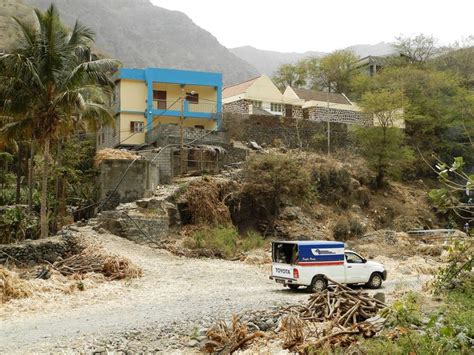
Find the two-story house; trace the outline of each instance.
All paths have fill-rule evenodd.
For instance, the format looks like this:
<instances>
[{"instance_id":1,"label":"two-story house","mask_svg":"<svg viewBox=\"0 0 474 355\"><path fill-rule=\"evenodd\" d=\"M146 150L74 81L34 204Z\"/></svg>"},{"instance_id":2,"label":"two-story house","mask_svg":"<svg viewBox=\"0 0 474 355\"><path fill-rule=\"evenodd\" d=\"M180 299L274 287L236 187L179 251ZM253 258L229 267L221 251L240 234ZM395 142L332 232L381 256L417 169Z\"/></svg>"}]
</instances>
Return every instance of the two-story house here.
<instances>
[{"instance_id":1,"label":"two-story house","mask_svg":"<svg viewBox=\"0 0 474 355\"><path fill-rule=\"evenodd\" d=\"M182 126L186 128L213 130L219 129L221 125L222 101L222 74L205 72L157 68L135 69L124 68L119 71L116 81L116 87L113 99L113 106L116 113L114 127L102 129L98 135L98 148L135 146L154 143L160 131L170 126Z\"/></svg>"}]
</instances>

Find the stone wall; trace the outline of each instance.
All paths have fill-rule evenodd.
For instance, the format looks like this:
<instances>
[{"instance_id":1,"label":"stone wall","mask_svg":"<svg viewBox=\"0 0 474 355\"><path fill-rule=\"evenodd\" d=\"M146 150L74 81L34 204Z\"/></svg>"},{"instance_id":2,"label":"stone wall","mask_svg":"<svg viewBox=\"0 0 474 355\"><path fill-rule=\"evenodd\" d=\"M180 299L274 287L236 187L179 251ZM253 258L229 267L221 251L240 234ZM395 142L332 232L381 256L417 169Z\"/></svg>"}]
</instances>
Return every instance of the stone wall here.
<instances>
[{"instance_id":1,"label":"stone wall","mask_svg":"<svg viewBox=\"0 0 474 355\"><path fill-rule=\"evenodd\" d=\"M223 106L223 112L226 113L245 114L249 114L249 110L250 102L247 100L240 100L229 103L224 103Z\"/></svg>"},{"instance_id":2,"label":"stone wall","mask_svg":"<svg viewBox=\"0 0 474 355\"><path fill-rule=\"evenodd\" d=\"M220 131L211 132L206 130L188 127L183 129L184 141L186 144L195 140L195 144L224 145L229 143L229 139L226 132ZM180 144L180 128L178 125L160 124L147 133L147 142L154 142L155 146L162 147L172 144Z\"/></svg>"},{"instance_id":3,"label":"stone wall","mask_svg":"<svg viewBox=\"0 0 474 355\"><path fill-rule=\"evenodd\" d=\"M280 143L290 148L296 148L299 146L298 135L304 148L315 149L325 149L327 132L327 124L304 119L297 120L293 118L270 116L265 116L230 114L225 114L223 122L224 128L228 131L230 138L241 142L254 141L260 144L273 145L279 145ZM342 148L346 148L349 144L349 138L347 125L339 123L332 123L330 127L331 133L331 145L333 149Z\"/></svg>"},{"instance_id":4,"label":"stone wall","mask_svg":"<svg viewBox=\"0 0 474 355\"><path fill-rule=\"evenodd\" d=\"M316 106L303 109L305 110L305 116L310 120L317 122L329 122L350 124L363 125L367 126L374 124L370 117L362 112L323 107Z\"/></svg>"},{"instance_id":5,"label":"stone wall","mask_svg":"<svg viewBox=\"0 0 474 355\"><path fill-rule=\"evenodd\" d=\"M113 194L104 208L109 209L115 207L120 203L133 201L150 195L156 188L160 181L159 169L158 165L147 160L137 160L131 165L132 160L122 160L113 159L105 160L101 163L100 168L99 184L100 192L100 200L104 200L108 195ZM127 172L124 176L125 170Z\"/></svg>"},{"instance_id":6,"label":"stone wall","mask_svg":"<svg viewBox=\"0 0 474 355\"><path fill-rule=\"evenodd\" d=\"M291 115L293 115L290 117L301 119L303 118L303 109L301 106L291 105L285 105L284 110L284 114L287 118L286 113L286 109L290 106L292 111Z\"/></svg>"},{"instance_id":7,"label":"stone wall","mask_svg":"<svg viewBox=\"0 0 474 355\"><path fill-rule=\"evenodd\" d=\"M17 264L25 264L30 266L47 261L48 262L53 263L60 258L65 258L78 253L82 250L82 246L80 244L78 239L74 237L72 232L67 230L61 231L59 236L51 237L46 239L32 240L28 240L20 243L12 244L0 244L0 264L10 263Z\"/></svg>"}]
</instances>

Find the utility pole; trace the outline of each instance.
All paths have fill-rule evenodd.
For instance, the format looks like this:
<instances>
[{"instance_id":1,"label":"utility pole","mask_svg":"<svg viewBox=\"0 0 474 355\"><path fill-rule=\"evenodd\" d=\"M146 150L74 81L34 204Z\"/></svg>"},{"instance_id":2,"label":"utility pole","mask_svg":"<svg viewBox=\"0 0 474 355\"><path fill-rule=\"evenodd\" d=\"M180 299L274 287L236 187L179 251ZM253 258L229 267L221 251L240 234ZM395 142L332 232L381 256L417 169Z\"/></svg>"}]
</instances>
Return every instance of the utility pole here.
<instances>
[{"instance_id":1,"label":"utility pole","mask_svg":"<svg viewBox=\"0 0 474 355\"><path fill-rule=\"evenodd\" d=\"M184 93L184 89L182 88L181 106L180 123L180 175L183 175L185 171L185 165L186 160L184 156L184 106L184 102L185 98Z\"/></svg>"},{"instance_id":2,"label":"utility pole","mask_svg":"<svg viewBox=\"0 0 474 355\"><path fill-rule=\"evenodd\" d=\"M330 128L329 111L330 107L329 102L329 95L331 87L331 85L329 81L328 83L327 102L327 154L329 157L330 153Z\"/></svg>"}]
</instances>

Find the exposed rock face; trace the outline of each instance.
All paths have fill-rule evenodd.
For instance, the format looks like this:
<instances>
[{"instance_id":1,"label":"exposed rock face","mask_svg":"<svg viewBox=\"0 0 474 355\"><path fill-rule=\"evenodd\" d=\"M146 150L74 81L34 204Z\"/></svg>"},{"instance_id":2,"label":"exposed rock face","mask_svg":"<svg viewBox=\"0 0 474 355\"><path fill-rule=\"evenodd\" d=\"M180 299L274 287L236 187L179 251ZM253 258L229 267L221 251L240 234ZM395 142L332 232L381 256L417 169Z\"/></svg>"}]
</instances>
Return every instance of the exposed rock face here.
<instances>
[{"instance_id":1,"label":"exposed rock face","mask_svg":"<svg viewBox=\"0 0 474 355\"><path fill-rule=\"evenodd\" d=\"M155 6L148 0L57 0L53 2L60 8L62 19L71 27L77 19L96 32L96 45L107 54L122 61L125 67L164 67L218 72L222 72L226 84L241 82L258 75L257 70L222 46L213 35L198 26L186 14L176 11L172 11ZM51 0L27 0L28 3L43 9L50 5Z\"/></svg>"},{"instance_id":2,"label":"exposed rock face","mask_svg":"<svg viewBox=\"0 0 474 355\"><path fill-rule=\"evenodd\" d=\"M161 196L142 199L131 203L119 205L115 210L109 211L104 211L98 215L93 223L96 224L95 229L99 231L104 230L116 235L133 241L139 243L157 243L168 235L171 229L180 225L180 217L176 205L167 200L168 196Z\"/></svg>"}]
</instances>

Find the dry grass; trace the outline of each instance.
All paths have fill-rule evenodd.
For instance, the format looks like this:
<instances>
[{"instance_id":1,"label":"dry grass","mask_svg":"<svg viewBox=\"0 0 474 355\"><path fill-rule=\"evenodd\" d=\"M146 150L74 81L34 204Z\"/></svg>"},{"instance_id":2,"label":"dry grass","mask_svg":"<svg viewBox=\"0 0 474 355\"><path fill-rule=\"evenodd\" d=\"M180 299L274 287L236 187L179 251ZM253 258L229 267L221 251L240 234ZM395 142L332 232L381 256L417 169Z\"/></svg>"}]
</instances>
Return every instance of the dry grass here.
<instances>
[{"instance_id":1,"label":"dry grass","mask_svg":"<svg viewBox=\"0 0 474 355\"><path fill-rule=\"evenodd\" d=\"M190 183L186 191L182 196L187 205L187 211L191 216L192 222L195 224L214 225L220 225L224 226L232 223L229 209L224 202L224 196L223 196L227 183L213 178L203 178Z\"/></svg>"},{"instance_id":2,"label":"dry grass","mask_svg":"<svg viewBox=\"0 0 474 355\"><path fill-rule=\"evenodd\" d=\"M98 167L101 163L102 161L111 159L114 160L126 159L127 160L133 160L137 158L136 154L126 150L114 149L110 148L106 148L101 150L97 152L94 158L94 166Z\"/></svg>"},{"instance_id":3,"label":"dry grass","mask_svg":"<svg viewBox=\"0 0 474 355\"><path fill-rule=\"evenodd\" d=\"M8 301L11 299L22 298L29 297L33 293L34 289L27 281L21 279L16 273L9 270L2 266L0 266L0 304Z\"/></svg>"}]
</instances>

